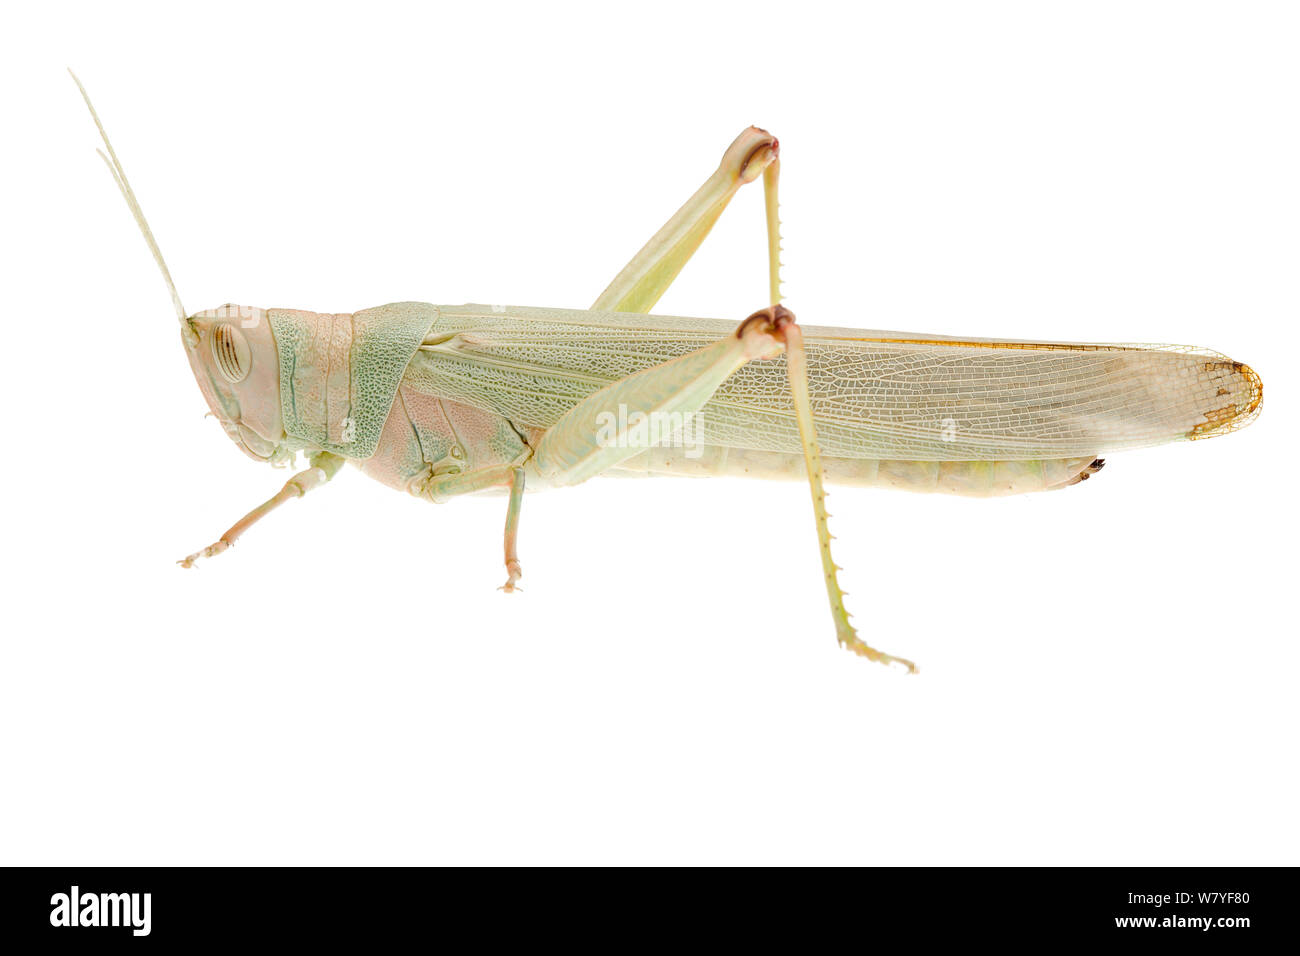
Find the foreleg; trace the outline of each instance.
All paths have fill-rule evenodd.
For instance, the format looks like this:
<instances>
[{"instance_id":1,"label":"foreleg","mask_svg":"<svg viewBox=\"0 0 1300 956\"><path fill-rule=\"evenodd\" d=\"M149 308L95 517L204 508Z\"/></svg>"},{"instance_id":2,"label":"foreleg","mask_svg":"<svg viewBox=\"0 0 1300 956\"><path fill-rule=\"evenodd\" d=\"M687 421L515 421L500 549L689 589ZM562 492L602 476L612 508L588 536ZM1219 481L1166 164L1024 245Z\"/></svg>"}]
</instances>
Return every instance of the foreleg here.
<instances>
[{"instance_id":1,"label":"foreleg","mask_svg":"<svg viewBox=\"0 0 1300 956\"><path fill-rule=\"evenodd\" d=\"M329 481L337 473L344 463L345 459L327 452L320 452L309 459L310 467L296 474L288 480L277 494L251 511L232 526L213 544L177 562L183 567L190 568L201 558L209 558L226 551L246 530L287 501L303 496L313 489Z\"/></svg>"}]
</instances>

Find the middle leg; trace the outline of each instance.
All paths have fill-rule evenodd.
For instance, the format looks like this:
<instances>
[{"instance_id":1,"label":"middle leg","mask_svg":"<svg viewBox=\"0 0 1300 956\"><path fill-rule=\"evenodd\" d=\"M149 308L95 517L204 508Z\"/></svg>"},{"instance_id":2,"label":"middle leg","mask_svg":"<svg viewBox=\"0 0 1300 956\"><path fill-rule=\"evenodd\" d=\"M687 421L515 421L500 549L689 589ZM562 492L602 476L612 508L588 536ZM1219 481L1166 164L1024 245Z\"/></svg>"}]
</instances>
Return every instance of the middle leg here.
<instances>
[{"instance_id":1,"label":"middle leg","mask_svg":"<svg viewBox=\"0 0 1300 956\"><path fill-rule=\"evenodd\" d=\"M522 574L517 548L518 527L525 485L525 476L522 464L500 464L452 475L433 477L420 489L419 495L433 502L440 502L457 496L476 493L504 486L510 490L504 536L504 553L508 579L500 589L510 594L518 590L516 585Z\"/></svg>"},{"instance_id":2,"label":"middle leg","mask_svg":"<svg viewBox=\"0 0 1300 956\"><path fill-rule=\"evenodd\" d=\"M507 593L512 593L519 589L515 586L522 575L517 549L518 526L525 486L525 473L523 467L514 467L512 474L510 492L504 536L504 544L505 562L509 580L500 589Z\"/></svg>"}]
</instances>

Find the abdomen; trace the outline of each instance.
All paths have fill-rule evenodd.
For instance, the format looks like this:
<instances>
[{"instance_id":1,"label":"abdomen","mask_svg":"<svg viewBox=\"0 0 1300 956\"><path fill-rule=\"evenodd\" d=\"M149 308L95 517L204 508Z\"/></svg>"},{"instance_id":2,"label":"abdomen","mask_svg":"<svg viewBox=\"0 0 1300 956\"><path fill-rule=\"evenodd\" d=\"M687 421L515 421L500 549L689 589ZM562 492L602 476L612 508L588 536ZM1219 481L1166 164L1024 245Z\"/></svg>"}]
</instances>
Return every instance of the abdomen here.
<instances>
[{"instance_id":1,"label":"abdomen","mask_svg":"<svg viewBox=\"0 0 1300 956\"><path fill-rule=\"evenodd\" d=\"M823 457L826 479L829 484L864 487L882 487L909 491L990 497L1050 490L1081 482L1101 468L1101 461L1091 454L1083 457L1013 461L938 461L859 459ZM677 475L708 477L724 476L797 481L807 480L802 454L759 451L716 446L652 448L635 455L610 473L625 476Z\"/></svg>"}]
</instances>

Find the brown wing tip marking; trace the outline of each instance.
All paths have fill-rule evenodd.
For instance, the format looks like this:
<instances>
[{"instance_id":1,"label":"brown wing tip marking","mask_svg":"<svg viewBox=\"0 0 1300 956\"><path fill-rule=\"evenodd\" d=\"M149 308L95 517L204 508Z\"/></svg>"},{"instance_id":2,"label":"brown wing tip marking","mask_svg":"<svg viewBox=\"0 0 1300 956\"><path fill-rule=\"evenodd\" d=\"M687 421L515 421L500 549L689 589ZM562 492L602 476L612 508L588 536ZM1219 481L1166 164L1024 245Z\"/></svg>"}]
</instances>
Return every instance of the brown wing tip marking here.
<instances>
[{"instance_id":1,"label":"brown wing tip marking","mask_svg":"<svg viewBox=\"0 0 1300 956\"><path fill-rule=\"evenodd\" d=\"M1196 440L1236 431L1252 422L1259 414L1262 404L1262 381L1259 375L1249 366L1239 362L1224 360L1204 362L1203 368L1206 372L1227 371L1242 377L1245 381L1246 400L1242 403L1232 403L1204 412L1205 421L1194 426L1187 434L1187 439ZM1220 386L1216 393L1216 398L1230 394L1230 390Z\"/></svg>"}]
</instances>

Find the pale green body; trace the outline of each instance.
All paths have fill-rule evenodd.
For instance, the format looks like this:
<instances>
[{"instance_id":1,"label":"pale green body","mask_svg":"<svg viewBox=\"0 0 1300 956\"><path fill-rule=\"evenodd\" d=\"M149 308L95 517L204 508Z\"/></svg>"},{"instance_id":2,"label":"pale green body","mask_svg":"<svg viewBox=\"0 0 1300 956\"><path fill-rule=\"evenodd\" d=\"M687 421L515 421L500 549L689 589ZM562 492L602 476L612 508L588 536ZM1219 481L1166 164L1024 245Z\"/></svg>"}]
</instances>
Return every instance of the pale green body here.
<instances>
[{"instance_id":1,"label":"pale green body","mask_svg":"<svg viewBox=\"0 0 1300 956\"><path fill-rule=\"evenodd\" d=\"M1209 422L1205 413L1229 403L1247 409L1257 397L1252 377L1221 356L1200 350L959 340L808 326L805 335L816 426L829 482L984 496L1052 489L1073 482L1103 453L1199 435ZM504 465L524 466L533 488L570 481L538 470L532 449L575 405L601 388L727 337L734 323L698 319L514 307L398 303L350 315L327 315L272 309L267 314L278 351L284 424L292 449L338 453L388 485L437 500L440 479ZM610 473L733 476L803 480L804 466L781 358L746 365L726 379L696 413L692 445L639 448L610 465Z\"/></svg>"},{"instance_id":2,"label":"pale green body","mask_svg":"<svg viewBox=\"0 0 1300 956\"><path fill-rule=\"evenodd\" d=\"M522 575L515 545L524 488L577 484L598 474L686 474L808 479L829 606L841 645L871 660L915 666L870 647L849 623L832 556L822 480L981 496L1051 489L1086 478L1103 452L1216 434L1242 426L1258 412L1262 387L1252 369L1212 352L1178 348L964 339L812 326L803 329L779 302L778 142L753 126L734 140L716 171L612 281L590 310L396 303L346 315L229 306L188 316L125 174L86 96L108 153L102 154L168 284L188 359L208 406L232 440L252 458L278 464L306 451L310 465L182 566L223 552L246 530L282 504L329 481L348 460L383 483L433 501L491 489L510 490L504 538L508 593ZM738 188L763 176L768 230L769 306L741 322L646 315L702 242Z\"/></svg>"}]
</instances>

